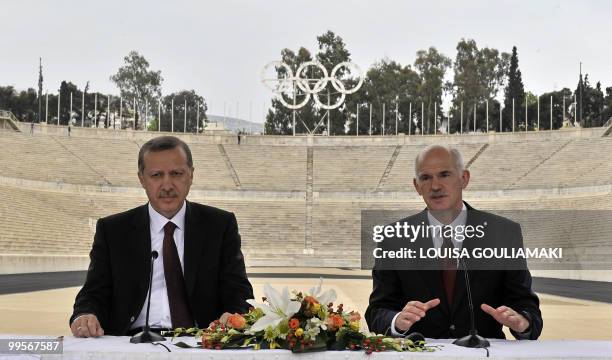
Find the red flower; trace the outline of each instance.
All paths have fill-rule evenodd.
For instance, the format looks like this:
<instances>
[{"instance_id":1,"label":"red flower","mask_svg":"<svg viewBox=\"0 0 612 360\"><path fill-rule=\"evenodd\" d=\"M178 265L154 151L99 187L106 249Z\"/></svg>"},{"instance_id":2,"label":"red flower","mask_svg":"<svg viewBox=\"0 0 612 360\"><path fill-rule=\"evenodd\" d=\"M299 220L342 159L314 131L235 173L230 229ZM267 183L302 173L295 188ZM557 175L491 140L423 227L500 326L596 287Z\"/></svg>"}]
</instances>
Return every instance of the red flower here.
<instances>
[{"instance_id":1,"label":"red flower","mask_svg":"<svg viewBox=\"0 0 612 360\"><path fill-rule=\"evenodd\" d=\"M298 319L294 318L291 318L289 322L289 327L294 330L298 328L300 324Z\"/></svg>"}]
</instances>

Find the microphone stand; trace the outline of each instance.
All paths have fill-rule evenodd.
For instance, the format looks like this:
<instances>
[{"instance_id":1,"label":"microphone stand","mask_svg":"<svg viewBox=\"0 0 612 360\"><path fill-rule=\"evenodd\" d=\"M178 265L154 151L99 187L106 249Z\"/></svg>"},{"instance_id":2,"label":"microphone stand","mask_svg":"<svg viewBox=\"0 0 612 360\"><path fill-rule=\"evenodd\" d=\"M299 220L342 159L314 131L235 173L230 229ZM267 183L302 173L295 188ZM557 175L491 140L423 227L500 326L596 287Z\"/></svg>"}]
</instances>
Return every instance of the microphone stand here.
<instances>
[{"instance_id":1,"label":"microphone stand","mask_svg":"<svg viewBox=\"0 0 612 360\"><path fill-rule=\"evenodd\" d=\"M467 267L463 258L459 258L460 262L464 269L464 274L468 299L468 303L470 312L470 329L469 334L461 338L457 339L453 342L454 345L471 348L486 348L490 346L489 341L478 334L475 327L474 312L468 273L467 271Z\"/></svg>"},{"instance_id":2,"label":"microphone stand","mask_svg":"<svg viewBox=\"0 0 612 360\"><path fill-rule=\"evenodd\" d=\"M161 341L165 341L165 338L159 334L151 331L149 324L149 318L150 306L152 287L153 267L155 259L159 256L157 251L151 251L151 265L149 289L147 309L146 314L146 320L145 325L142 332L135 334L130 340L130 342L135 344L140 343L149 343Z\"/></svg>"}]
</instances>

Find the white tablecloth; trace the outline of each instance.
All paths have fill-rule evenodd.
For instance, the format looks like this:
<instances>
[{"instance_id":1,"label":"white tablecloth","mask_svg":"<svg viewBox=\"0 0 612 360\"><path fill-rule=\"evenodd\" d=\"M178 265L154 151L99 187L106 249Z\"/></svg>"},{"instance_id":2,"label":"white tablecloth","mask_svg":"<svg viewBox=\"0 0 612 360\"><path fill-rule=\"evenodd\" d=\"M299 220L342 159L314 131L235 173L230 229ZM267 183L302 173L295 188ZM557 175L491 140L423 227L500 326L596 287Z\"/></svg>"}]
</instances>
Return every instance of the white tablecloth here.
<instances>
[{"instance_id":1,"label":"white tablecloth","mask_svg":"<svg viewBox=\"0 0 612 360\"><path fill-rule=\"evenodd\" d=\"M10 355L0 354L0 359L105 359L129 360L146 359L230 359L269 360L292 359L304 360L325 359L335 360L362 359L421 359L428 357L439 359L472 359L486 356L485 349L471 349L459 347L451 344L452 340L440 340L428 339L428 345L444 345L441 349L431 353L387 352L367 355L363 352L343 351L336 351L294 354L286 350L227 350L217 351L198 349L184 349L176 347L168 341L163 343L173 352L169 353L164 347L150 344L131 344L128 337L105 336L100 338L91 338L87 339L66 337L63 344L63 355ZM566 340L524 341L501 340L491 340L490 358L517 359L532 358L581 359L593 358L602 359L612 359L612 341ZM0 339L35 338L51 338L38 336L10 335L0 335ZM195 345L195 338L183 337L179 340Z\"/></svg>"}]
</instances>

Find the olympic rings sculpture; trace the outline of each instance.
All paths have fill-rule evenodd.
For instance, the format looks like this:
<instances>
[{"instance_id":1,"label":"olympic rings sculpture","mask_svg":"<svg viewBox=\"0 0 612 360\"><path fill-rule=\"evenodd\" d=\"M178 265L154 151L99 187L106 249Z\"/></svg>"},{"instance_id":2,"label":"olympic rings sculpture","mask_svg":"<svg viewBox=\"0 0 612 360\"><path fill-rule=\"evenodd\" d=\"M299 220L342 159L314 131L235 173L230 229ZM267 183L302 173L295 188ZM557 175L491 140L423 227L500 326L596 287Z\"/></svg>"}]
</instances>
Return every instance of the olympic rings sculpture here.
<instances>
[{"instance_id":1,"label":"olympic rings sculpture","mask_svg":"<svg viewBox=\"0 0 612 360\"><path fill-rule=\"evenodd\" d=\"M360 68L355 64L351 62L342 62L334 66L330 75L325 67L319 61L309 61L301 64L294 75L289 65L281 61L272 61L263 68L261 75L262 83L273 92L279 95L280 102L286 107L293 110L299 109L307 104L311 96L319 107L328 110L334 109L340 107L345 99L346 95L354 93L362 86L364 78ZM340 69L345 68L350 71L351 66L355 70L358 78L358 82L353 88L347 89L342 79L337 78L337 74ZM319 95L326 87L329 82L340 95L334 104L325 104L319 99ZM319 78L313 78L303 77L303 75L309 67L314 67L320 70L323 76ZM266 74L273 66L275 71L281 67L285 73L272 79L266 78ZM297 103L295 101L295 92L298 88L305 93L304 99ZM283 94L291 91L294 97L294 103L291 104L286 101Z\"/></svg>"}]
</instances>

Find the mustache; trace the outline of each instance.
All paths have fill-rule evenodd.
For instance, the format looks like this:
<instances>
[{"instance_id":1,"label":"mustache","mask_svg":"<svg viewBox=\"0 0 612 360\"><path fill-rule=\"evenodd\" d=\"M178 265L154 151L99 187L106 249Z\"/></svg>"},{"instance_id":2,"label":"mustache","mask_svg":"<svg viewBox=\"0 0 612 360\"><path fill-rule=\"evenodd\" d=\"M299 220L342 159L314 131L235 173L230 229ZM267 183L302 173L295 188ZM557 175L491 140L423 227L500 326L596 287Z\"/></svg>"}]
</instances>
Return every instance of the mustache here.
<instances>
[{"instance_id":1,"label":"mustache","mask_svg":"<svg viewBox=\"0 0 612 360\"><path fill-rule=\"evenodd\" d=\"M437 192L430 192L429 195L431 197L435 197L444 196L448 195L444 192L441 191Z\"/></svg>"},{"instance_id":2,"label":"mustache","mask_svg":"<svg viewBox=\"0 0 612 360\"><path fill-rule=\"evenodd\" d=\"M175 193L177 192L171 191L161 191L158 197L161 198L175 198L179 195Z\"/></svg>"}]
</instances>

